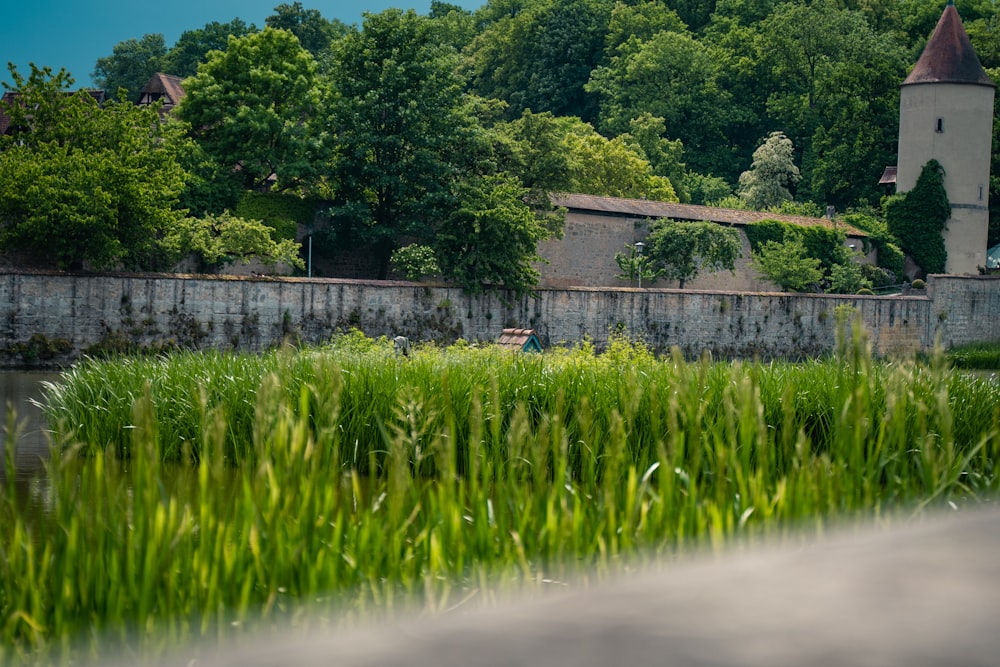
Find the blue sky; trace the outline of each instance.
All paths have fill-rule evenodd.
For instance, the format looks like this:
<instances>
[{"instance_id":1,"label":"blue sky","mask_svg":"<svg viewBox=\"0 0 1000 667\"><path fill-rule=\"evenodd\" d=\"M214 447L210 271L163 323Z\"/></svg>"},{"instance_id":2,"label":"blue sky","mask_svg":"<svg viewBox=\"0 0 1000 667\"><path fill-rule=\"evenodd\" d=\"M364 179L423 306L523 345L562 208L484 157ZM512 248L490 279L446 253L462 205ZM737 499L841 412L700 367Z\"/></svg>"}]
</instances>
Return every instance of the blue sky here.
<instances>
[{"instance_id":1,"label":"blue sky","mask_svg":"<svg viewBox=\"0 0 1000 667\"><path fill-rule=\"evenodd\" d=\"M169 49L184 30L197 29L213 21L226 22L238 18L261 27L276 5L286 2L291 5L295 0L176 0L164 4L142 0L34 0L27 2L9 2L0 21L0 81L11 82L6 63L12 61L23 75L29 73L29 62L57 70L63 67L75 77L77 87L91 86L90 75L98 58L109 55L117 43L149 33L162 33ZM360 24L363 12L378 12L390 7L415 10L426 14L431 0L301 0L305 9L318 9L326 19L336 18L349 24ZM486 0L449 0L453 3L473 10L483 5Z\"/></svg>"}]
</instances>

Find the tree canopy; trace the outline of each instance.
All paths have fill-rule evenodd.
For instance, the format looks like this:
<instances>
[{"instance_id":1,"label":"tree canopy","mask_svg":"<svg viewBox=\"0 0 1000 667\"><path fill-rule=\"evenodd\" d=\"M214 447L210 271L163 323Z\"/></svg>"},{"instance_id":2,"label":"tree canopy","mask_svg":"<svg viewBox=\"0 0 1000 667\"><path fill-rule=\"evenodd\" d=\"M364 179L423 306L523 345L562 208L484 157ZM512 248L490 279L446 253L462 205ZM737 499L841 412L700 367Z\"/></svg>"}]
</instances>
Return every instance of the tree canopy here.
<instances>
[{"instance_id":1,"label":"tree canopy","mask_svg":"<svg viewBox=\"0 0 1000 667\"><path fill-rule=\"evenodd\" d=\"M161 122L155 107L137 107L129 102L109 101L102 109L87 91L69 93L69 74L35 67L25 79L11 66L17 100L2 110L12 117L13 132L0 141L0 248L44 255L44 260L65 268L160 268L163 236L184 214L175 207L186 176L176 159L175 145L185 140L175 125Z\"/></svg>"},{"instance_id":2,"label":"tree canopy","mask_svg":"<svg viewBox=\"0 0 1000 667\"><path fill-rule=\"evenodd\" d=\"M338 185L333 209L334 229L377 246L384 276L397 238L404 235L429 240L436 222L445 219L456 208L455 188L471 137L472 115L456 70L455 50L436 42L432 21L411 11L388 10L379 14L366 14L362 27L334 42L328 77L333 91L329 108L329 127L338 139L329 177Z\"/></svg>"},{"instance_id":3,"label":"tree canopy","mask_svg":"<svg viewBox=\"0 0 1000 667\"><path fill-rule=\"evenodd\" d=\"M687 281L696 279L702 272L713 272L723 270L734 271L736 259L741 256L742 246L739 233L736 229L711 222L682 222L666 220L655 224L648 238L648 254L657 273L669 280L677 280L682 290Z\"/></svg>"},{"instance_id":4,"label":"tree canopy","mask_svg":"<svg viewBox=\"0 0 1000 667\"><path fill-rule=\"evenodd\" d=\"M223 166L249 190L265 188L273 182L278 189L297 187L310 180L325 161L325 144L321 126L306 121L321 115L322 91L317 78L315 61L289 31L267 28L262 31L237 38L230 36L226 51L212 51L195 76L184 82L186 94L177 110L178 116L190 125L192 135L215 161Z\"/></svg>"}]
</instances>

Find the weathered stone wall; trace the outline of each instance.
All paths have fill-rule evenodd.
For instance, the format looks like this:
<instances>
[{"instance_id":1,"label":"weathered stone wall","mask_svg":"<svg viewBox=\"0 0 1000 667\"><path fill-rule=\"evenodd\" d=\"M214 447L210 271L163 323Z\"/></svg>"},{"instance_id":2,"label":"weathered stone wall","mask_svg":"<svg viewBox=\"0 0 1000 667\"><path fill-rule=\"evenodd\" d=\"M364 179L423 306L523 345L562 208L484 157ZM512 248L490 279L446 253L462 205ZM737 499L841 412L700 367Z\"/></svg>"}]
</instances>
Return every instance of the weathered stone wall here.
<instances>
[{"instance_id":1,"label":"weathered stone wall","mask_svg":"<svg viewBox=\"0 0 1000 667\"><path fill-rule=\"evenodd\" d=\"M537 264L542 286L552 288L575 286L598 287L626 287L628 283L618 277L621 273L614 259L617 253L626 253L638 241L645 241L650 231L650 221L646 218L573 210L566 214L563 238L545 240L539 244L539 254L545 261ZM757 271L751 264L751 248L745 230L737 225L742 245L741 257L735 261L734 271L706 272L686 284L687 289L759 291L773 290L777 287ZM644 281L644 287L678 287L677 282L659 279L649 284ZM861 261L870 264L877 264L877 252L872 247ZM845 242L852 248L861 241L851 239Z\"/></svg>"},{"instance_id":2,"label":"weathered stone wall","mask_svg":"<svg viewBox=\"0 0 1000 667\"><path fill-rule=\"evenodd\" d=\"M760 355L798 357L820 354L833 349L838 318L853 309L865 322L876 350L885 354L931 348L938 337L946 346L1000 338L1000 281L986 278L931 276L925 295L888 297L692 291L665 289L595 288L540 289L537 296L506 301L502 295L469 295L456 288L409 283L292 278L270 279L133 275L91 275L0 273L0 352L8 365L37 361L66 362L96 345L108 348L180 346L201 348L261 350L278 345L286 338L317 343L354 326L371 336L400 335L445 343L461 338L473 341L494 340L505 326L536 328L544 345L569 345L588 337L600 348L613 330L623 330L661 352L676 346L691 356L707 350L720 357Z\"/></svg>"}]
</instances>

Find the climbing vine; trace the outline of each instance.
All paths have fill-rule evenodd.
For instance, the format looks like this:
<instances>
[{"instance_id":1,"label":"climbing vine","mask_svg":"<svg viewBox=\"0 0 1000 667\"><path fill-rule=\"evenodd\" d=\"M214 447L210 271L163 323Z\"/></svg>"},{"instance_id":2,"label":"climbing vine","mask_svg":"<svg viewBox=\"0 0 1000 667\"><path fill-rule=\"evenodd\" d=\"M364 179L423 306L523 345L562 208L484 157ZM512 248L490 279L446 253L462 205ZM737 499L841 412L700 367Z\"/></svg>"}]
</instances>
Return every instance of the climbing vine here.
<instances>
[{"instance_id":1,"label":"climbing vine","mask_svg":"<svg viewBox=\"0 0 1000 667\"><path fill-rule=\"evenodd\" d=\"M896 195L885 202L883 207L890 232L899 239L902 250L926 273L941 273L945 271L947 253L942 233L945 224L952 213L944 185L944 170L935 159L925 164L915 185L910 191Z\"/></svg>"}]
</instances>

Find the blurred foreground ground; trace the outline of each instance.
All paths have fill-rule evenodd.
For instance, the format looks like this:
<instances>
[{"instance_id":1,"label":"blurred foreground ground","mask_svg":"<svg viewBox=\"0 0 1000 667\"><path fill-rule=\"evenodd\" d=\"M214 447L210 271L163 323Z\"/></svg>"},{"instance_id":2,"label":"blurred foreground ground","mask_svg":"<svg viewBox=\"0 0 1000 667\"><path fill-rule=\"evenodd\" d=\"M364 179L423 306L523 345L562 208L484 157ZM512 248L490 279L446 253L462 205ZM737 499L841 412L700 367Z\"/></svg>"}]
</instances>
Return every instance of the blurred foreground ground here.
<instances>
[{"instance_id":1,"label":"blurred foreground ground","mask_svg":"<svg viewBox=\"0 0 1000 667\"><path fill-rule=\"evenodd\" d=\"M406 665L412 667L547 665L578 667L653 665L678 666L848 666L1000 665L1000 509L991 508L936 515L894 528L839 530L799 547L745 549L718 557L707 556L672 564L659 573L639 574L586 590L575 589L487 609L454 612L436 617L388 623L339 634L260 637L228 652L202 655L188 663L182 651L166 664L212 665L217 667Z\"/></svg>"}]
</instances>

